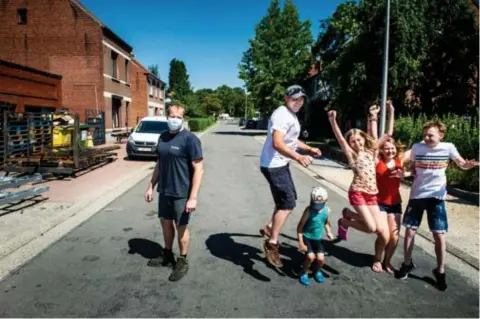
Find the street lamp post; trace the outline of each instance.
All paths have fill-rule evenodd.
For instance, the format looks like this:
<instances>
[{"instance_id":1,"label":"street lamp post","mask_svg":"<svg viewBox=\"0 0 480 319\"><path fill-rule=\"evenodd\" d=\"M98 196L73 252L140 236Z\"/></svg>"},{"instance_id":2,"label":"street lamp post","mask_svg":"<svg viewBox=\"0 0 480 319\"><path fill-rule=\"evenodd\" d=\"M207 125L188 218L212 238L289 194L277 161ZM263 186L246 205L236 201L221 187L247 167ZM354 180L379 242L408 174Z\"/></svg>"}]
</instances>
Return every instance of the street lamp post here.
<instances>
[{"instance_id":1,"label":"street lamp post","mask_svg":"<svg viewBox=\"0 0 480 319\"><path fill-rule=\"evenodd\" d=\"M248 102L247 97L248 99L247 90L247 89L245 87L245 122L247 119L247 114Z\"/></svg>"},{"instance_id":2,"label":"street lamp post","mask_svg":"<svg viewBox=\"0 0 480 319\"><path fill-rule=\"evenodd\" d=\"M382 94L380 124L380 129L379 136L383 136L385 131L386 113L386 107L387 93L388 81L389 47L389 40L390 18L390 0L387 0L386 15L386 23L384 43L383 71L382 90Z\"/></svg>"}]
</instances>

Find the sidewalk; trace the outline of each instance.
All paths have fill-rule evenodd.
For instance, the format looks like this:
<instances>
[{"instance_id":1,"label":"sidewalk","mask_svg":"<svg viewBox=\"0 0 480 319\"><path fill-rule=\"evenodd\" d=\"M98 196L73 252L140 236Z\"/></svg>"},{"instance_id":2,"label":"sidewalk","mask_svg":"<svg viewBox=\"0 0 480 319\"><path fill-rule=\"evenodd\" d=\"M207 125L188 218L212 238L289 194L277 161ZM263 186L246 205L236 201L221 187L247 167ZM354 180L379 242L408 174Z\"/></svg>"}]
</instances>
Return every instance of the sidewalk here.
<instances>
[{"instance_id":1,"label":"sidewalk","mask_svg":"<svg viewBox=\"0 0 480 319\"><path fill-rule=\"evenodd\" d=\"M124 182L128 183L132 186L150 173L149 168L154 166L154 161L131 161L125 160L125 144L117 152L118 156L116 161L88 172L76 178L70 178L63 180L54 180L46 182L42 185L50 185L50 191L43 194L43 201L39 203L29 200L22 202L18 205L11 206L7 205L0 206L0 259L26 244L76 214L78 210L100 197L111 189L117 187Z\"/></svg>"},{"instance_id":2,"label":"sidewalk","mask_svg":"<svg viewBox=\"0 0 480 319\"><path fill-rule=\"evenodd\" d=\"M448 214L449 230L447 237L447 251L453 255L461 259L477 269L479 268L479 207L473 203L461 199L451 195L447 195L445 203ZM345 197L347 197L348 188L353 177L352 171L341 164L325 159L314 159L313 163L308 169L319 176L319 178L324 179L345 191ZM419 230L418 234L433 242L433 238L429 230L426 215L425 213ZM404 212L408 201L410 191L410 187L402 184L400 190L403 201L402 206ZM265 139L264 135L256 137L259 142L263 143ZM403 236L403 228L401 232Z\"/></svg>"}]
</instances>

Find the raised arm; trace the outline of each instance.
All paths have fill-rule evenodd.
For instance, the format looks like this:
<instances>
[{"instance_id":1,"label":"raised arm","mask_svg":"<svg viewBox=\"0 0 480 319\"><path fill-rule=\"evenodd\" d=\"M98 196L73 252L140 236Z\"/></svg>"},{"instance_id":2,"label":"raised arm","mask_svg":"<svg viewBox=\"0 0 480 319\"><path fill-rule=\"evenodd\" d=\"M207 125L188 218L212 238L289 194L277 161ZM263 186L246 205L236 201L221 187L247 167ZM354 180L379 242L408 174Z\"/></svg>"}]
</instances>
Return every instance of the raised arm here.
<instances>
[{"instance_id":1,"label":"raised arm","mask_svg":"<svg viewBox=\"0 0 480 319\"><path fill-rule=\"evenodd\" d=\"M378 138L378 115L380 111L380 107L377 105L373 105L369 108L368 123L368 134L374 138L376 141Z\"/></svg>"},{"instance_id":2,"label":"raised arm","mask_svg":"<svg viewBox=\"0 0 480 319\"><path fill-rule=\"evenodd\" d=\"M387 130L386 134L390 136L392 136L394 132L394 108L392 103L391 100L388 100L387 103L387 113L388 117L387 122Z\"/></svg>"},{"instance_id":3,"label":"raised arm","mask_svg":"<svg viewBox=\"0 0 480 319\"><path fill-rule=\"evenodd\" d=\"M342 150L349 161L353 160L352 159L352 155L353 151L344 138L336 121L336 115L337 115L336 111L332 110L328 112L328 114L329 120L333 130L335 136Z\"/></svg>"}]
</instances>

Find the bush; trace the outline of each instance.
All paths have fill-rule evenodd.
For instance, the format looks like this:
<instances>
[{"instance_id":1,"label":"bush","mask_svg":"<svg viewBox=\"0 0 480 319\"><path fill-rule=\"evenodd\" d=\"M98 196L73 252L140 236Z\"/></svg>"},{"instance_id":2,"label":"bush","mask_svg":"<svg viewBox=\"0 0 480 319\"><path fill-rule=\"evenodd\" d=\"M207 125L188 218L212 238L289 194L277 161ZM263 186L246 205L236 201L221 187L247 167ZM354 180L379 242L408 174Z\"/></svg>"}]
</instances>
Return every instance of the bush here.
<instances>
[{"instance_id":1,"label":"bush","mask_svg":"<svg viewBox=\"0 0 480 319\"><path fill-rule=\"evenodd\" d=\"M403 116L395 120L394 137L409 148L415 143L423 140L423 124L431 120L440 120L446 125L447 130L443 141L454 143L462 157L466 159L478 159L479 147L479 136L478 119L449 114L441 117L436 116L430 117L422 115L416 118L409 116ZM472 170L465 171L457 167L453 162L446 171L448 184L469 191L478 192L479 184L479 171L477 167Z\"/></svg>"},{"instance_id":2,"label":"bush","mask_svg":"<svg viewBox=\"0 0 480 319\"><path fill-rule=\"evenodd\" d=\"M215 118L213 117L208 117L204 118L192 118L188 119L189 126L191 131L196 132L201 131L205 129L214 123L215 123Z\"/></svg>"}]
</instances>

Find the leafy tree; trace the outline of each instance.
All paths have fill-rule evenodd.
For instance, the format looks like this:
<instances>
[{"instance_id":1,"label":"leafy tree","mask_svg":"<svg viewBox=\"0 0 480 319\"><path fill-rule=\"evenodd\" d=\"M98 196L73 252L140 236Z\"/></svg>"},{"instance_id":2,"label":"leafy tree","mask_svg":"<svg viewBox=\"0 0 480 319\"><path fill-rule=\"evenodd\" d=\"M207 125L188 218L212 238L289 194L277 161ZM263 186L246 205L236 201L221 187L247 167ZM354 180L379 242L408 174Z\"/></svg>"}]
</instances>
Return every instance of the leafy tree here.
<instances>
[{"instance_id":1,"label":"leafy tree","mask_svg":"<svg viewBox=\"0 0 480 319\"><path fill-rule=\"evenodd\" d=\"M247 88L260 111L268 114L282 103L285 88L290 85L301 82L312 63L311 47L313 39L310 30L310 21L300 21L298 12L292 0L287 0L281 10L279 0L272 0L267 13L256 26L254 39L249 40L250 48L244 52L239 67L239 77L245 81Z\"/></svg>"},{"instance_id":2,"label":"leafy tree","mask_svg":"<svg viewBox=\"0 0 480 319\"><path fill-rule=\"evenodd\" d=\"M148 66L148 70L154 75L158 78L160 78L159 69L158 64L156 64Z\"/></svg>"},{"instance_id":3,"label":"leafy tree","mask_svg":"<svg viewBox=\"0 0 480 319\"><path fill-rule=\"evenodd\" d=\"M184 62L176 59L172 59L170 63L169 80L169 92L173 92L174 99L185 99L188 95L192 93L192 90L189 79L189 76Z\"/></svg>"}]
</instances>

